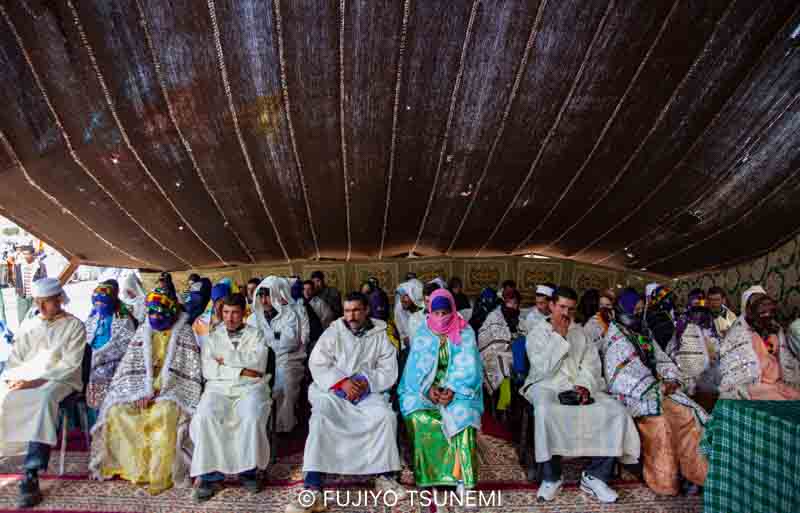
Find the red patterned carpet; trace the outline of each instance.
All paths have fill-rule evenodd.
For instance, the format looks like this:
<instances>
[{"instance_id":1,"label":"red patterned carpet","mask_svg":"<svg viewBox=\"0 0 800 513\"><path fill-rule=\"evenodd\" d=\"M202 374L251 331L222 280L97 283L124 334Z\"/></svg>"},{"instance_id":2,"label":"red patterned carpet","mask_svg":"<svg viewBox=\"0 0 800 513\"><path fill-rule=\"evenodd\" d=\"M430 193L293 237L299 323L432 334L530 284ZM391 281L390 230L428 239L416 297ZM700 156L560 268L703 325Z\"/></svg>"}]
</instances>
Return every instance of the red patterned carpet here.
<instances>
[{"instance_id":1,"label":"red patterned carpet","mask_svg":"<svg viewBox=\"0 0 800 513\"><path fill-rule=\"evenodd\" d=\"M212 500L200 506L192 503L189 489L176 489L154 496L126 482L116 481L101 483L87 479L87 455L79 434L75 433L69 442L64 476L57 476L59 454L55 450L48 473L42 476L41 485L46 500L35 510L54 512L126 513L131 512L281 512L293 494L302 488L302 438L281 440L278 462L268 469L265 491L252 496L234 482ZM482 512L522 513L526 512L686 513L702 511L702 498L666 498L657 496L626 472L615 486L620 493L620 500L615 505L603 505L583 494L577 486L581 461L565 460L565 478L568 484L554 503L544 504L536 503L536 486L527 483L523 469L518 465L516 450L511 443L495 435L505 435L499 427L489 424L479 438L480 476L479 490L499 490L502 502L498 507L483 507ZM14 511L21 458L0 458L0 513ZM332 507L329 511L343 513L372 511L383 512L451 513L461 509L446 507L422 507L405 499L392 508L363 506L342 508ZM356 491L372 488L369 481L350 478L335 479L338 488ZM400 480L409 487L413 486L413 474L405 469Z\"/></svg>"}]
</instances>

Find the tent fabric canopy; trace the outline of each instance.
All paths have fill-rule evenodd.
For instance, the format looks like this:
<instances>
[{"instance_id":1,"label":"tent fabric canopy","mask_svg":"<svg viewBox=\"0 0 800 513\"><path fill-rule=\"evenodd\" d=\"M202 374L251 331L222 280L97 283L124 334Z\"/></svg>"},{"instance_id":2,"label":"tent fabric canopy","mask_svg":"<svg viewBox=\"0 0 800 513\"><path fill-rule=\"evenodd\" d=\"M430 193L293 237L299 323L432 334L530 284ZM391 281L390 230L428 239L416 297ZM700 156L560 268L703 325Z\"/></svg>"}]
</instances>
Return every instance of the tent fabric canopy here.
<instances>
[{"instance_id":1,"label":"tent fabric canopy","mask_svg":"<svg viewBox=\"0 0 800 513\"><path fill-rule=\"evenodd\" d=\"M792 237L800 227L800 143L800 50L797 37L800 8L795 0L744 1L549 0L206 0L17 0L0 3L0 211L64 253L97 264L171 270L307 258L362 259L408 255L492 256L535 252L597 264L675 275L732 264L758 256Z\"/></svg>"}]
</instances>

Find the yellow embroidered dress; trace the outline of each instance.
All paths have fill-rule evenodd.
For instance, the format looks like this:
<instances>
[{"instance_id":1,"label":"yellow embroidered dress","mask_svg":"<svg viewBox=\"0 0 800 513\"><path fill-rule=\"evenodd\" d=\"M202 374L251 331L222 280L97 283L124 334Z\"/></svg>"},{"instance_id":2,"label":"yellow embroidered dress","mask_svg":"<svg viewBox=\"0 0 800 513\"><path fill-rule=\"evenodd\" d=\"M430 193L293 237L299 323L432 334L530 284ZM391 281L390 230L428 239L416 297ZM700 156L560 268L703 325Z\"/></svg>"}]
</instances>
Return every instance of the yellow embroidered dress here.
<instances>
[{"instance_id":1,"label":"yellow embroidered dress","mask_svg":"<svg viewBox=\"0 0 800 513\"><path fill-rule=\"evenodd\" d=\"M134 404L118 404L109 411L107 423L106 440L110 450L115 454L115 465L102 467L103 477L109 478L117 476L140 485L147 485L148 493L157 494L173 486L172 469L176 451L177 424L180 412L176 404L171 401L151 402L148 406L141 408ZM154 331L151 339L152 347L153 389L156 395L160 392L162 376L161 371L165 361L171 335L171 330Z\"/></svg>"}]
</instances>

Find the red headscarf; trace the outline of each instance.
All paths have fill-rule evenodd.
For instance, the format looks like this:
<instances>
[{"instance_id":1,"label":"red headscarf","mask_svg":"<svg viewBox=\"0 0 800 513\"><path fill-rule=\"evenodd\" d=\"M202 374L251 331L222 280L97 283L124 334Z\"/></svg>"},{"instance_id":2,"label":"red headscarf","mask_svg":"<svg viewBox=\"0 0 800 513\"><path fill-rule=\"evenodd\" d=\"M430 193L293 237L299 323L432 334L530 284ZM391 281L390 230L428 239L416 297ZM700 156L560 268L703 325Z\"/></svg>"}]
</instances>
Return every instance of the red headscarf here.
<instances>
[{"instance_id":1,"label":"red headscarf","mask_svg":"<svg viewBox=\"0 0 800 513\"><path fill-rule=\"evenodd\" d=\"M444 289L439 289L434 291L430 298L431 305L437 297L444 297L450 305L450 313L442 317L434 317L431 311L427 318L427 325L435 334L442 335L446 335L455 345L460 345L461 341L461 332L468 324L466 320L457 312L454 298L448 290Z\"/></svg>"}]
</instances>

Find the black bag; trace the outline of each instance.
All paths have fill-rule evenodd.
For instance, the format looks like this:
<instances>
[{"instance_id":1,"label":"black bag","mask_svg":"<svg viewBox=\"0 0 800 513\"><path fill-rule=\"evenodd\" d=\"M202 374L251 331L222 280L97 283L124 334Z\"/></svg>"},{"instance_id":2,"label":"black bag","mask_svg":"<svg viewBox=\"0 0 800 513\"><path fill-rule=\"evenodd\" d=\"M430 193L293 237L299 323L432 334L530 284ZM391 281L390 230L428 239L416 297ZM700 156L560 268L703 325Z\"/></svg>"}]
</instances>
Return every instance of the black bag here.
<instances>
[{"instance_id":1,"label":"black bag","mask_svg":"<svg viewBox=\"0 0 800 513\"><path fill-rule=\"evenodd\" d=\"M568 390L558 394L558 398L561 405L569 405L578 406L582 405L580 395L574 390ZM594 403L594 399L590 397L588 401L585 405L588 405Z\"/></svg>"}]
</instances>

